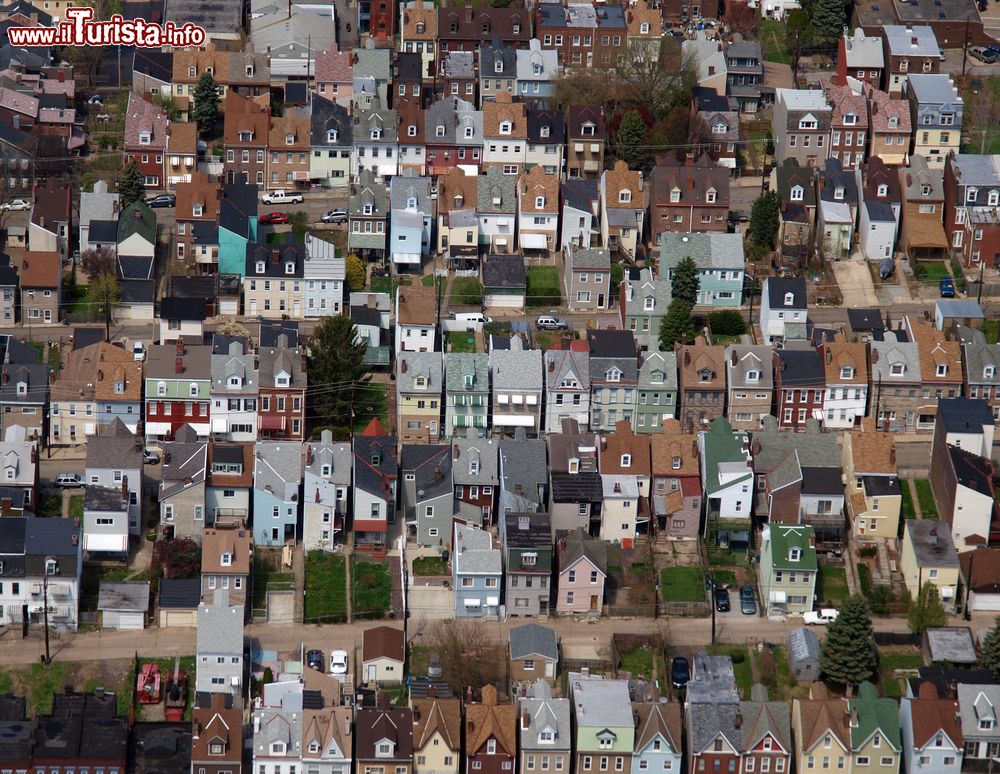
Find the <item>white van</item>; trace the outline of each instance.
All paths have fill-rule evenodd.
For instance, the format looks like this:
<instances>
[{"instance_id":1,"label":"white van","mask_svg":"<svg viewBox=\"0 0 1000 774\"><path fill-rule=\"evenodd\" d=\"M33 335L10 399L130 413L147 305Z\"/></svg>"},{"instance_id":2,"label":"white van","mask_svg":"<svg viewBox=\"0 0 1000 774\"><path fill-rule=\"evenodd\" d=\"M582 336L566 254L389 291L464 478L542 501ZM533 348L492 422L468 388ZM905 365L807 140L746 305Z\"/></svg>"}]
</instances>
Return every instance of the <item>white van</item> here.
<instances>
[{"instance_id":1,"label":"white van","mask_svg":"<svg viewBox=\"0 0 1000 774\"><path fill-rule=\"evenodd\" d=\"M491 318L478 312L461 313L452 313L451 318L459 322L478 324L488 324L492 322Z\"/></svg>"}]
</instances>

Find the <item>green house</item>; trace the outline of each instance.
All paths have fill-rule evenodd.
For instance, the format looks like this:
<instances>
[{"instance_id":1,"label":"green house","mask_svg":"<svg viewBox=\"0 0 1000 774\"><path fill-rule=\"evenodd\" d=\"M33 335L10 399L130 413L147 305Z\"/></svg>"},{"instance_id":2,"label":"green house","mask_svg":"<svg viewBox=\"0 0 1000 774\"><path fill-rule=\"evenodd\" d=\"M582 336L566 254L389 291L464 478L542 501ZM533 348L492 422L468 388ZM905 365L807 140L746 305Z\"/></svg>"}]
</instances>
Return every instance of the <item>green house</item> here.
<instances>
[{"instance_id":1,"label":"green house","mask_svg":"<svg viewBox=\"0 0 1000 774\"><path fill-rule=\"evenodd\" d=\"M258 186L241 182L224 185L220 207L219 224L219 273L245 276L247 244L257 241L258 225Z\"/></svg>"},{"instance_id":2,"label":"green house","mask_svg":"<svg viewBox=\"0 0 1000 774\"><path fill-rule=\"evenodd\" d=\"M816 579L818 568L813 527L806 525L768 524L762 531L760 566L761 598L767 612L802 613L812 610Z\"/></svg>"},{"instance_id":3,"label":"green house","mask_svg":"<svg viewBox=\"0 0 1000 774\"><path fill-rule=\"evenodd\" d=\"M444 435L450 438L457 433L464 436L464 428L473 427L487 429L490 403L489 376L489 356L483 353L447 353L444 357L446 405Z\"/></svg>"}]
</instances>

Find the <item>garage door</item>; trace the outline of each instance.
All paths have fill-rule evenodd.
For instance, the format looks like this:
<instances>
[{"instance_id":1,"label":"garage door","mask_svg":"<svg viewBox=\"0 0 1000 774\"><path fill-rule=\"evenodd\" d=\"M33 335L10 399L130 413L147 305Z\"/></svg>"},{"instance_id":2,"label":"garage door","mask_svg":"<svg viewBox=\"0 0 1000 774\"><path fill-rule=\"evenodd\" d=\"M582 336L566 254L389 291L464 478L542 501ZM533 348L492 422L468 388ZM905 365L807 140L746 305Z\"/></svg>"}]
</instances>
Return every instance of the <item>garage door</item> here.
<instances>
[{"instance_id":1,"label":"garage door","mask_svg":"<svg viewBox=\"0 0 1000 774\"><path fill-rule=\"evenodd\" d=\"M119 616L119 622L118 629L121 631L134 631L143 629L143 619L144 617L142 613L121 613Z\"/></svg>"},{"instance_id":2,"label":"garage door","mask_svg":"<svg viewBox=\"0 0 1000 774\"><path fill-rule=\"evenodd\" d=\"M164 627L192 627L196 626L196 615L193 611L171 610L161 610L160 625Z\"/></svg>"}]
</instances>

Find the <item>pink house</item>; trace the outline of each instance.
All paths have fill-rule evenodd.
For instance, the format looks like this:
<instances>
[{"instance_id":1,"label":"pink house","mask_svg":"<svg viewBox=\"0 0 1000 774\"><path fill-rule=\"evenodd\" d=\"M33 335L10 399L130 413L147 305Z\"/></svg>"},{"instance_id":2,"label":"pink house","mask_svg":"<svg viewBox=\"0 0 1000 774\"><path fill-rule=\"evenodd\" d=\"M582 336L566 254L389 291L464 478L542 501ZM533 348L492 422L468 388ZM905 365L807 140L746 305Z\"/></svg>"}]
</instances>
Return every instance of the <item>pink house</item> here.
<instances>
[{"instance_id":1,"label":"pink house","mask_svg":"<svg viewBox=\"0 0 1000 774\"><path fill-rule=\"evenodd\" d=\"M596 616L601 614L604 601L604 590L607 571L607 544L602 540L593 538L582 528L578 528L561 539L558 545L558 559L559 571L556 612L561 615L591 614Z\"/></svg>"},{"instance_id":2,"label":"pink house","mask_svg":"<svg viewBox=\"0 0 1000 774\"><path fill-rule=\"evenodd\" d=\"M353 91L353 53L349 51L321 51L316 54L316 73L315 80L317 93L329 100L346 106L352 97Z\"/></svg>"}]
</instances>

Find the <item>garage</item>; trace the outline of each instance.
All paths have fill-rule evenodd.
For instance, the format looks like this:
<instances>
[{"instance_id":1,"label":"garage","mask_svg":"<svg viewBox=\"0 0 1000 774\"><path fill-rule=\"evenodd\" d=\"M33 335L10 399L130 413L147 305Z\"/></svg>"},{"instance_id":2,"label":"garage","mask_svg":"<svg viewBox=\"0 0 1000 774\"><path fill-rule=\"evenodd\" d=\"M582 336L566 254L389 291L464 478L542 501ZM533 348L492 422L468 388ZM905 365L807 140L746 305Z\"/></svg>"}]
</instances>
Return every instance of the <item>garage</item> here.
<instances>
[{"instance_id":1,"label":"garage","mask_svg":"<svg viewBox=\"0 0 1000 774\"><path fill-rule=\"evenodd\" d=\"M159 583L158 622L161 628L168 627L172 628L181 627L193 628L197 626L197 611L201 593L201 581L199 577L192 578L162 578Z\"/></svg>"},{"instance_id":2,"label":"garage","mask_svg":"<svg viewBox=\"0 0 1000 774\"><path fill-rule=\"evenodd\" d=\"M99 587L98 602L98 610L101 615L102 628L111 630L132 631L145 629L146 616L149 606L149 581L106 581L102 580Z\"/></svg>"}]
</instances>

